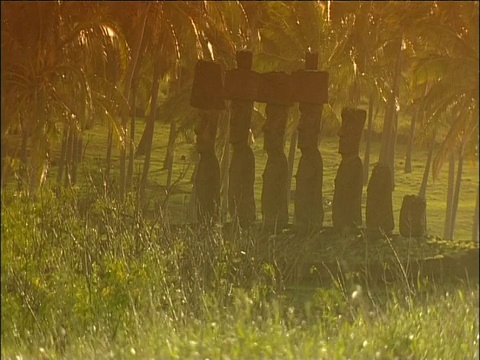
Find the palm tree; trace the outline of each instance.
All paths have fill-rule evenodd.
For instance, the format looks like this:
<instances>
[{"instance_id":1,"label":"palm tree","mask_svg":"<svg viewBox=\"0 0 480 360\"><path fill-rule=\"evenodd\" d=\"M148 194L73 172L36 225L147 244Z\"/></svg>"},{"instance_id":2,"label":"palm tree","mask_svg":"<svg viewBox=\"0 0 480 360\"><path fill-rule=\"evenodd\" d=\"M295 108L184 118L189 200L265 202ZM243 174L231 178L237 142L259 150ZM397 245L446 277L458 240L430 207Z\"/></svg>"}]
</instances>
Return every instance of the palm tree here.
<instances>
[{"instance_id":1,"label":"palm tree","mask_svg":"<svg viewBox=\"0 0 480 360\"><path fill-rule=\"evenodd\" d=\"M364 184L368 183L370 163L370 153L374 114L378 112L379 107L384 106L385 102L384 87L389 74L388 68L381 62L385 63L384 48L390 44L381 38L384 31L380 26L379 16L377 8L384 5L379 5L374 2L363 2L358 4L342 3L333 3L331 12L337 27L347 27L348 34L344 48L344 58L349 60L347 66L342 68L349 70L340 72L342 76L340 83L349 90L345 93L346 97L343 101L345 106L357 107L366 100L368 104L368 111L367 130L365 140L365 152L363 164L363 174Z\"/></svg>"},{"instance_id":2,"label":"palm tree","mask_svg":"<svg viewBox=\"0 0 480 360\"><path fill-rule=\"evenodd\" d=\"M120 99L114 88L109 87L93 72L94 60L102 59L101 54L111 41L110 34L116 32L115 26L102 18L98 4L86 2L69 3L36 1L25 3L2 3L2 50L2 87L2 136L16 127L21 129L24 135L24 145L29 139L31 147L36 149L28 159L29 185L32 194L36 191L45 177L48 169L48 159L52 144L59 136L63 124L71 140L79 138L83 130L91 125L96 113L113 121L113 114L122 112L125 108L122 102L110 103L110 99ZM78 145L78 141L70 142L72 150L74 142ZM104 93L112 97L106 100Z\"/></svg>"},{"instance_id":3,"label":"palm tree","mask_svg":"<svg viewBox=\"0 0 480 360\"><path fill-rule=\"evenodd\" d=\"M134 75L137 70L139 56L145 34L146 22L149 11L152 3L148 2L139 2L138 4L126 3L129 7L125 8L124 3L112 3L111 6L117 20L122 20L129 25L121 27L124 29L128 28L132 29L130 40L130 54L128 63L123 80L123 93L125 98L130 102L130 97L132 89L132 83ZM127 187L127 179L126 156L127 146L129 142L127 141L128 135L128 115L122 116L122 135L120 151L120 183L119 194L121 199L125 198Z\"/></svg>"},{"instance_id":4,"label":"palm tree","mask_svg":"<svg viewBox=\"0 0 480 360\"><path fill-rule=\"evenodd\" d=\"M429 121L438 122L441 118L446 116L452 120L433 162L432 172L434 180L438 175L444 161L455 148L458 153L457 172L454 188L449 189L449 196L452 200L451 213L446 216L445 234L452 239L456 212L459 196L464 156L472 137L478 126L478 2L463 2L457 4L437 3L431 21L426 23L419 29L428 41L429 47L423 55L415 59L414 68L417 83L434 82L430 90L422 102L422 107L429 115ZM474 137L474 146L478 146L478 137Z\"/></svg>"},{"instance_id":5,"label":"palm tree","mask_svg":"<svg viewBox=\"0 0 480 360\"><path fill-rule=\"evenodd\" d=\"M408 50L408 45L415 42L418 36L417 29L425 20L429 16L432 3L421 3L417 4L394 2L389 2L382 6L378 6L378 19L380 19L382 28L388 29L388 37L391 42L391 54L394 66L394 70L390 76L391 85L388 96L386 105L381 148L379 158L379 162L388 164L391 170L392 178L392 184L395 184L394 177L394 158L396 138L398 123L398 113L400 102L400 87L405 83L402 79L405 65L409 63Z\"/></svg>"}]
</instances>

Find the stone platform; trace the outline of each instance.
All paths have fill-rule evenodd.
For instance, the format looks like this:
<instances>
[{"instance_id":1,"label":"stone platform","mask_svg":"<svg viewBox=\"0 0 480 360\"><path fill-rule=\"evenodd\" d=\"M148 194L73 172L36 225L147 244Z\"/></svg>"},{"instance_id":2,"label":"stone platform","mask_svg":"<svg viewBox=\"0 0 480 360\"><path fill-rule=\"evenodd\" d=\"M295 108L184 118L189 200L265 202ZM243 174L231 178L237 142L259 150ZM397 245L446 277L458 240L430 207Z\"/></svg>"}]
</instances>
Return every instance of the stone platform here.
<instances>
[{"instance_id":1,"label":"stone platform","mask_svg":"<svg viewBox=\"0 0 480 360\"><path fill-rule=\"evenodd\" d=\"M434 237L414 238L406 238L394 233L389 237L370 239L360 228L356 235L343 236L335 233L333 228L324 228L319 232L307 235L299 235L292 229L286 229L275 235L262 234L258 226L250 236L255 245L255 252L259 262L274 264L278 274L286 283L320 285L334 281L343 281L347 278L358 283L369 281L375 283L382 283L399 280L415 281L427 277L435 281L460 280L478 282L479 266L479 250L478 243L470 241L449 241ZM224 229L227 239L231 230L225 225Z\"/></svg>"}]
</instances>

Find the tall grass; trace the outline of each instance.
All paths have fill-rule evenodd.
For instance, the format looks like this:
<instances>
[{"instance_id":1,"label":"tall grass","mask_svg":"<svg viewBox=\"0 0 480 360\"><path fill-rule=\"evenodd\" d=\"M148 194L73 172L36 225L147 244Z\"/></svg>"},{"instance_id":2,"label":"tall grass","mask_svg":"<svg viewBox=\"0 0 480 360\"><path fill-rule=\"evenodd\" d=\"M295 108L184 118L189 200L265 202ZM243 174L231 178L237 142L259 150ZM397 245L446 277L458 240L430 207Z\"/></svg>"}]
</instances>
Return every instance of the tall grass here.
<instances>
[{"instance_id":1,"label":"tall grass","mask_svg":"<svg viewBox=\"0 0 480 360\"><path fill-rule=\"evenodd\" d=\"M361 286L353 281L333 281L331 286L302 291L285 288L281 273L276 272L275 259L259 261L259 240L249 234L222 231L220 227L173 226L159 207L152 216L145 217L133 197L121 204L94 185L87 192L68 189L59 193L44 189L34 201L18 192L2 193L2 271L1 275L2 305L2 359L60 358L73 359L129 359L133 358L178 359L242 359L277 358L281 359L404 358L478 358L478 284L436 284L420 279L414 285L400 275L398 281L378 287Z\"/></svg>"}]
</instances>

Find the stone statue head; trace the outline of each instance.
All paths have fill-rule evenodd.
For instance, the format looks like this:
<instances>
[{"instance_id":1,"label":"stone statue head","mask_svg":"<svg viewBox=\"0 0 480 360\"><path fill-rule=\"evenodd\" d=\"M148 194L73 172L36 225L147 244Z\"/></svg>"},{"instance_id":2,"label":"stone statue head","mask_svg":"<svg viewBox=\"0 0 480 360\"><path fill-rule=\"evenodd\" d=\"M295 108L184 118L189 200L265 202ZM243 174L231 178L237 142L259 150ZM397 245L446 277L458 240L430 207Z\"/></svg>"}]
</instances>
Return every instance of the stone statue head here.
<instances>
[{"instance_id":1,"label":"stone statue head","mask_svg":"<svg viewBox=\"0 0 480 360\"><path fill-rule=\"evenodd\" d=\"M288 107L283 105L271 104L267 104L266 109L266 121L262 129L264 133L264 148L266 151L275 150L283 150L284 143L284 139L286 123L288 116Z\"/></svg>"},{"instance_id":2,"label":"stone statue head","mask_svg":"<svg viewBox=\"0 0 480 360\"><path fill-rule=\"evenodd\" d=\"M347 108L342 108L342 123L340 128L337 134L339 137L339 153L344 154L358 154L359 146L366 118L366 111L361 109Z\"/></svg>"}]
</instances>

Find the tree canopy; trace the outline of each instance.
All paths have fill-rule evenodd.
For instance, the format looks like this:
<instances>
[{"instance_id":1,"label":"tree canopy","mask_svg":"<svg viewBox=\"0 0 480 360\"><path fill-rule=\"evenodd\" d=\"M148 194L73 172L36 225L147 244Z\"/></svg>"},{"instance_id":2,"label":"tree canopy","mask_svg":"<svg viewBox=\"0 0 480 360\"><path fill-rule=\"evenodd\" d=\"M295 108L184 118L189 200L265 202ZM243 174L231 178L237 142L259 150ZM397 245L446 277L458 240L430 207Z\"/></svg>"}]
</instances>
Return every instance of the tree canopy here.
<instances>
[{"instance_id":1,"label":"tree canopy","mask_svg":"<svg viewBox=\"0 0 480 360\"><path fill-rule=\"evenodd\" d=\"M50 147L62 138L62 129L67 126L80 133L100 121L114 127L119 142L125 149L128 130L125 124L131 111L129 101L132 78L138 75L139 89L149 89L156 64L162 86L160 112L180 119L181 126L191 126L187 93L193 77L193 68L197 59L216 60L225 69L235 67L235 50L250 49L254 55L254 71L292 71L303 67L304 57L307 50L319 53L319 69L330 72L329 104L324 115L335 123L340 108L347 105L364 106L372 95L378 107L386 112L385 126L395 112L407 110L414 105L420 108L424 116L421 126L427 129L435 127L444 135L441 149L435 159L433 175L437 174L448 153L460 144L468 149L478 148L478 137L472 135L478 127L478 2L376 2L372 1L348 2L313 1L299 2L268 1L256 2L173 1L168 2L33 1L29 2L2 2L2 138L19 131L39 150L29 160L35 169L44 166ZM144 94L142 107L146 107L153 101Z\"/></svg>"}]
</instances>

